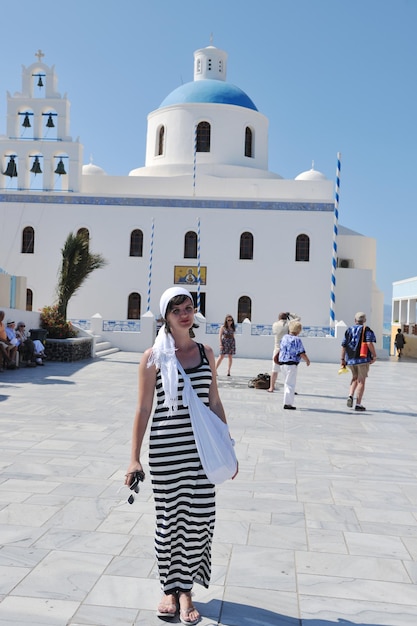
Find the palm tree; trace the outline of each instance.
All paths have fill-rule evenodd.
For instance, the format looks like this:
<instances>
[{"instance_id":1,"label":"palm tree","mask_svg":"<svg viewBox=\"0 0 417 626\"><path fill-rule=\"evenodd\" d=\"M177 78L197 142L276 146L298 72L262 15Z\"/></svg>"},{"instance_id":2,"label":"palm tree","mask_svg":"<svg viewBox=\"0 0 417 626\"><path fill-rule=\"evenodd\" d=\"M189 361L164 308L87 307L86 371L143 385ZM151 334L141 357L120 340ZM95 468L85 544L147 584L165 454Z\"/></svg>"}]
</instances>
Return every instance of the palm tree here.
<instances>
[{"instance_id":1,"label":"palm tree","mask_svg":"<svg viewBox=\"0 0 417 626\"><path fill-rule=\"evenodd\" d=\"M95 270L105 266L108 262L99 254L91 254L89 251L89 242L88 235L82 232L75 235L69 234L61 251L62 255L62 263L59 275L58 284L56 290L58 311L65 321L67 317L67 307L70 299L78 290L83 284L89 275Z\"/></svg>"}]
</instances>

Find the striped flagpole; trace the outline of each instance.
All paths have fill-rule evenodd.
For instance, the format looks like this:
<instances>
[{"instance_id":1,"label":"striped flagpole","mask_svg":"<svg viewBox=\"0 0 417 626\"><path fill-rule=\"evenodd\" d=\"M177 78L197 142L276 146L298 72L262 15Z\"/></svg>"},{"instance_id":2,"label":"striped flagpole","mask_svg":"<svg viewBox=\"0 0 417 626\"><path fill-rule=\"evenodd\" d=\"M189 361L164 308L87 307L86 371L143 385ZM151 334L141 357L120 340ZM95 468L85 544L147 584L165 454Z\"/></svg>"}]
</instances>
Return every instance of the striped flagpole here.
<instances>
[{"instance_id":1,"label":"striped flagpole","mask_svg":"<svg viewBox=\"0 0 417 626\"><path fill-rule=\"evenodd\" d=\"M197 291L197 311L199 314L200 310L200 302L201 280L201 273L200 250L200 218L198 218L197 241L197 251L198 267L197 282L198 280Z\"/></svg>"},{"instance_id":2,"label":"striped flagpole","mask_svg":"<svg viewBox=\"0 0 417 626\"><path fill-rule=\"evenodd\" d=\"M337 160L336 181L335 188L334 211L333 243L332 270L330 301L330 332L333 337L335 334L335 296L336 280L337 258L337 246L338 224L339 197L340 183L341 155L340 151L337 155Z\"/></svg>"},{"instance_id":3,"label":"striped flagpole","mask_svg":"<svg viewBox=\"0 0 417 626\"><path fill-rule=\"evenodd\" d=\"M197 143L197 125L195 125L194 130L194 137L193 158L193 196L195 196L196 186L196 163Z\"/></svg>"},{"instance_id":4,"label":"striped flagpole","mask_svg":"<svg viewBox=\"0 0 417 626\"><path fill-rule=\"evenodd\" d=\"M150 246L149 261L148 283L147 302L147 312L151 311L150 310L151 287L152 277L153 257L154 235L154 219L152 219L151 236Z\"/></svg>"}]
</instances>

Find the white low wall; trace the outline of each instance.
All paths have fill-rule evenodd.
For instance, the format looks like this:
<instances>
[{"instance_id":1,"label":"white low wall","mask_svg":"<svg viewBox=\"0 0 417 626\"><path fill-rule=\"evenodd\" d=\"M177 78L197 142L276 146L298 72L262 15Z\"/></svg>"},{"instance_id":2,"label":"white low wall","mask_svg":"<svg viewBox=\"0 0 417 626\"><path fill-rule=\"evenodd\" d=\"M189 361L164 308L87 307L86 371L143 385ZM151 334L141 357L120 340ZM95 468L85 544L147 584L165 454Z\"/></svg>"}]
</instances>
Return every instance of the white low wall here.
<instances>
[{"instance_id":1,"label":"white low wall","mask_svg":"<svg viewBox=\"0 0 417 626\"><path fill-rule=\"evenodd\" d=\"M143 352L152 345L156 334L156 321L152 313L148 312L140 320L140 332L118 331L102 332L102 319L98 314L91 318L91 331L94 335L98 335L123 351ZM324 337L301 337L304 346L311 361L326 363L340 363L341 344L347 325L343 322L339 322L335 329L335 337L328 336ZM251 335L251 322L247 320L241 324L242 333L236 333L236 356L242 358L271 359L274 346L274 337L270 335ZM206 319L201 316L195 316L200 328L195 329L195 341L211 346L216 356L219 354L219 334L206 333ZM381 358L388 358L388 352L380 349L377 354Z\"/></svg>"},{"instance_id":2,"label":"white low wall","mask_svg":"<svg viewBox=\"0 0 417 626\"><path fill-rule=\"evenodd\" d=\"M148 312L143 315L140 321L140 332L120 331L102 331L103 321L101 316L97 314L90 319L90 331L79 329L79 336L91 336L100 337L123 351L142 353L153 344L157 329L156 319L152 313ZM338 363L340 359L341 344L347 325L343 322L338 322L335 329L335 337L301 337L305 349L311 361L326 363ZM251 335L251 322L247 320L241 324L241 333L236 333L236 356L240 358L271 359L274 346L274 337L270 335ZM196 321L200 326L194 330L196 341L211 346L216 356L219 352L219 334L206 333L206 320L202 315L196 315ZM26 325L28 331L31 328L40 328L40 313L4 308L5 314L5 320L10 317L17 323L22 320ZM382 349L377 351L378 357L384 359L389 357L388 352Z\"/></svg>"}]
</instances>

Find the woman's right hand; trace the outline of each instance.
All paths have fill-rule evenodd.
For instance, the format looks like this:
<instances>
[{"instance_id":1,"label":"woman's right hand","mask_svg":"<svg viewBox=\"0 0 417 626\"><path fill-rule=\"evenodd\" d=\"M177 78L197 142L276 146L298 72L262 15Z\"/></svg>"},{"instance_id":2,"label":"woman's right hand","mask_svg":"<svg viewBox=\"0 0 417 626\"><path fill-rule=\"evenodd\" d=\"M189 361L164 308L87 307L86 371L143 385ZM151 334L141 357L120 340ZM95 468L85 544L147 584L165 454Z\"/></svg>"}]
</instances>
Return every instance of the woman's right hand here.
<instances>
[{"instance_id":1,"label":"woman's right hand","mask_svg":"<svg viewBox=\"0 0 417 626\"><path fill-rule=\"evenodd\" d=\"M131 484L134 473L138 471L144 471L140 462L135 462L130 464L126 473L125 478L124 484L128 486Z\"/></svg>"}]
</instances>

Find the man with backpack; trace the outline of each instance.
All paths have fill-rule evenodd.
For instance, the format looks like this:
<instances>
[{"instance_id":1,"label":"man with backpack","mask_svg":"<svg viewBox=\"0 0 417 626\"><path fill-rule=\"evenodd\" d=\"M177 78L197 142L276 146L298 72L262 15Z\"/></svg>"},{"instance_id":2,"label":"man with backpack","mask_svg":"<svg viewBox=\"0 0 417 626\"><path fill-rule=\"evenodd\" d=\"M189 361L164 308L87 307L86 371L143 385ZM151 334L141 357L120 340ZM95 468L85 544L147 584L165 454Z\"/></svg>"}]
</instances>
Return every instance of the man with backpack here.
<instances>
[{"instance_id":1,"label":"man with backpack","mask_svg":"<svg viewBox=\"0 0 417 626\"><path fill-rule=\"evenodd\" d=\"M373 364L377 358L374 344L376 340L375 334L369 327L365 326L366 318L366 314L362 312L358 312L355 316L355 324L351 326L346 330L344 338L342 342L341 361L341 367L348 366L352 373L352 378L349 391L349 395L347 399L347 406L352 408L355 394L356 392L356 400L355 411L365 411L366 409L362 404L362 400L365 388L365 384L369 369L370 364Z\"/></svg>"}]
</instances>

